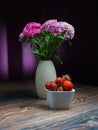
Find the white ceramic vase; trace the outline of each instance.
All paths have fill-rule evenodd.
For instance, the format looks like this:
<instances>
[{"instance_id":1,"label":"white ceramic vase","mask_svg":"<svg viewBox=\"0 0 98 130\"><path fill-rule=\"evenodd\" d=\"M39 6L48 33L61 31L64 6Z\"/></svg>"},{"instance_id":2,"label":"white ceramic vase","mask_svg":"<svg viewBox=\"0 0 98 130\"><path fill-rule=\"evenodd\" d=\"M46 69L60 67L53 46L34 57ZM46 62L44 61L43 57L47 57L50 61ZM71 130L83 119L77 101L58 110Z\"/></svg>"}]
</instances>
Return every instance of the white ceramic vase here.
<instances>
[{"instance_id":1,"label":"white ceramic vase","mask_svg":"<svg viewBox=\"0 0 98 130\"><path fill-rule=\"evenodd\" d=\"M45 88L47 103L49 108L54 109L69 109L71 106L72 101L75 93L75 89L73 89L70 91L51 91Z\"/></svg>"},{"instance_id":2,"label":"white ceramic vase","mask_svg":"<svg viewBox=\"0 0 98 130\"><path fill-rule=\"evenodd\" d=\"M46 99L46 95L44 87L45 87L45 83L48 81L54 81L56 77L57 76L56 71L54 64L52 60L42 60L44 61L39 61L36 72L35 77L35 81L36 91L39 98L41 98Z\"/></svg>"}]
</instances>

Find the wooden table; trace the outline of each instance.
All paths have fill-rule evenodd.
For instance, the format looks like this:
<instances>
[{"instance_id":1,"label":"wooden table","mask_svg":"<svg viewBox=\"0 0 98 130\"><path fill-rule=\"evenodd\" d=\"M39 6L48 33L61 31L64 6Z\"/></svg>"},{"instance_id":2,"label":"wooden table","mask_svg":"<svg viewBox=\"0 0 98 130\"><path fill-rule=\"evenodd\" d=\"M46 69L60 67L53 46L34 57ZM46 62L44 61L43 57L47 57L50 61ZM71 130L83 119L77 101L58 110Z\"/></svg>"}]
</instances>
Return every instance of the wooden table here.
<instances>
[{"instance_id":1,"label":"wooden table","mask_svg":"<svg viewBox=\"0 0 98 130\"><path fill-rule=\"evenodd\" d=\"M20 83L7 83L3 84L3 83L0 84L0 88L2 88L0 92L0 130L86 130L86 128L90 128L95 127L96 130L98 130L98 86L76 84L75 86L76 91L71 107L71 109L65 110L53 110L49 109L47 105L47 101L44 99L39 99L37 96L36 91L33 83L31 82L22 83L18 82Z\"/></svg>"}]
</instances>

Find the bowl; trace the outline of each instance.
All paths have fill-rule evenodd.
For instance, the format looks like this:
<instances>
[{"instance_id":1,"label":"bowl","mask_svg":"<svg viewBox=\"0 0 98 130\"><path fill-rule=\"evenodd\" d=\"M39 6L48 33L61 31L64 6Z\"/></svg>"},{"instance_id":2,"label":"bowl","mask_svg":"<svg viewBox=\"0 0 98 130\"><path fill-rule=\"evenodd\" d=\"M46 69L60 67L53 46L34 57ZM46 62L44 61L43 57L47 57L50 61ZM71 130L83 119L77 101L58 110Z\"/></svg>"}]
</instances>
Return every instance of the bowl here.
<instances>
[{"instance_id":1,"label":"bowl","mask_svg":"<svg viewBox=\"0 0 98 130\"><path fill-rule=\"evenodd\" d=\"M47 103L49 108L54 109L67 109L71 108L71 104L75 93L75 89L73 89L70 91L52 91L45 88L46 96Z\"/></svg>"}]
</instances>

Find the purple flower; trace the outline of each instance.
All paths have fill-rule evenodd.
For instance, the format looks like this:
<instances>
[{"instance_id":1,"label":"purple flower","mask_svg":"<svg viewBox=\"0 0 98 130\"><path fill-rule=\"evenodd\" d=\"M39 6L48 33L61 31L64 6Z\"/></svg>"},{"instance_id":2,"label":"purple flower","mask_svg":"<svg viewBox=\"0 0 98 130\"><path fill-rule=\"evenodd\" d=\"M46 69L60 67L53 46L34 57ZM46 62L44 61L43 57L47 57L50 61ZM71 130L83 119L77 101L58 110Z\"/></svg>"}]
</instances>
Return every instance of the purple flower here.
<instances>
[{"instance_id":1,"label":"purple flower","mask_svg":"<svg viewBox=\"0 0 98 130\"><path fill-rule=\"evenodd\" d=\"M73 26L67 23L68 22L62 22L61 20L60 24L63 32L65 32L64 37L65 40L70 39L72 39L74 36L75 31Z\"/></svg>"},{"instance_id":2,"label":"purple flower","mask_svg":"<svg viewBox=\"0 0 98 130\"><path fill-rule=\"evenodd\" d=\"M63 21L59 22L58 21L53 19L54 20L49 20L44 23L41 28L41 30L47 33L53 34L55 36L64 34L63 35L65 40L70 39L72 39L74 36L74 27L66 22L61 22Z\"/></svg>"},{"instance_id":3,"label":"purple flower","mask_svg":"<svg viewBox=\"0 0 98 130\"><path fill-rule=\"evenodd\" d=\"M19 41L21 42L24 36L23 32L19 34Z\"/></svg>"},{"instance_id":4,"label":"purple flower","mask_svg":"<svg viewBox=\"0 0 98 130\"><path fill-rule=\"evenodd\" d=\"M62 31L60 27L59 21L58 23L57 20L49 20L47 21L42 25L41 30L47 33L53 34L55 36L59 35Z\"/></svg>"}]
</instances>

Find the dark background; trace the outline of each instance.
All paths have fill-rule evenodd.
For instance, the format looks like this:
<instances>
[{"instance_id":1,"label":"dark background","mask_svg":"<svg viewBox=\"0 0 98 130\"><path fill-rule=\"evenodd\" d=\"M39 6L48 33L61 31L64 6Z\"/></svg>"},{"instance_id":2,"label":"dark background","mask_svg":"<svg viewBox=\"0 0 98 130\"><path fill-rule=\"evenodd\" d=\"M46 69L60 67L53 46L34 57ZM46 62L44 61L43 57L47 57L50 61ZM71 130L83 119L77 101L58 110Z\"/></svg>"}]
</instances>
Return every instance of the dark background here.
<instances>
[{"instance_id":1,"label":"dark background","mask_svg":"<svg viewBox=\"0 0 98 130\"><path fill-rule=\"evenodd\" d=\"M22 55L21 51L23 45L19 44L18 37L19 33L20 33L27 22L34 21L42 23L49 19L58 19L58 21L65 21L73 25L75 29L75 36L72 42L74 46L70 47L66 44L62 46L59 50L63 61L62 65L58 63L58 62L54 60L54 62L57 72L58 76L60 76L67 73L71 76L74 82L81 83L93 84L98 85L98 58L97 47L98 49L97 41L98 43L97 36L97 19L96 14L97 16L96 9L97 1L95 0L91 1L87 0L27 0L29 1L21 0L15 0L11 2L10 2L6 0L1 0L0 3L0 25L2 26L3 23L5 23L7 30L7 36L8 58L8 76L7 80L17 80L30 78L34 78L36 67L32 74L30 73L29 75L23 74L22 65ZM5 81L5 79L0 73L0 81ZM0 46L1 49L3 47L1 46Z\"/></svg>"}]
</instances>

